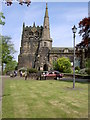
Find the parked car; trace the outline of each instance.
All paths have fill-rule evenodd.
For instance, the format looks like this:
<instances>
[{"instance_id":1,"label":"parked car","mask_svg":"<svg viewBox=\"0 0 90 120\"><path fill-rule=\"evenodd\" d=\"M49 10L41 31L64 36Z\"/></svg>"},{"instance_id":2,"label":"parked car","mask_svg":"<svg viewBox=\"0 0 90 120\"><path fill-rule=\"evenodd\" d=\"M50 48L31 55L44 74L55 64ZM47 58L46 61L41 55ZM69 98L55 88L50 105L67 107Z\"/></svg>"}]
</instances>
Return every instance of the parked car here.
<instances>
[{"instance_id":1,"label":"parked car","mask_svg":"<svg viewBox=\"0 0 90 120\"><path fill-rule=\"evenodd\" d=\"M48 71L43 71L41 74L42 78L43 77L47 74L48 74Z\"/></svg>"},{"instance_id":2,"label":"parked car","mask_svg":"<svg viewBox=\"0 0 90 120\"><path fill-rule=\"evenodd\" d=\"M63 77L63 73L62 75L59 71L52 71L48 72L48 73L44 75L45 79L56 79L57 80Z\"/></svg>"}]
</instances>

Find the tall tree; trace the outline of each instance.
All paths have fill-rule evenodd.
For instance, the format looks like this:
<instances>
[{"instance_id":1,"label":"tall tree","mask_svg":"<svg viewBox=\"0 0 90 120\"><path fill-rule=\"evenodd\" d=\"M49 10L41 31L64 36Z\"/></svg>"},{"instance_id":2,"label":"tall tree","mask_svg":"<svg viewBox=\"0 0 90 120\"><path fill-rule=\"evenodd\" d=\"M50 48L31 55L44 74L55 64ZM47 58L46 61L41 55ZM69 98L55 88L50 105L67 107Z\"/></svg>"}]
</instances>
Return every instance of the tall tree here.
<instances>
[{"instance_id":1,"label":"tall tree","mask_svg":"<svg viewBox=\"0 0 90 120\"><path fill-rule=\"evenodd\" d=\"M12 61L13 57L13 55L16 51L15 52L14 46L11 41L11 38L7 36L2 36L2 60L1 58L2 62L2 74L3 72L3 67L5 63L5 66L8 62Z\"/></svg>"}]
</instances>

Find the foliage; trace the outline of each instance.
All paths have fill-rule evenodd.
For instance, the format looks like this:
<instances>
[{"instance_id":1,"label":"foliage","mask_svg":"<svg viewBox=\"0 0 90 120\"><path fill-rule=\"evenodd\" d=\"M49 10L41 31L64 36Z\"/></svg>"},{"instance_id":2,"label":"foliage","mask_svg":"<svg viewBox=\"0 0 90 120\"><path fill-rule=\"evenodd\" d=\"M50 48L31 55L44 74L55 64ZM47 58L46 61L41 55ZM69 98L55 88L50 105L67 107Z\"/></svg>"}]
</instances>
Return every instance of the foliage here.
<instances>
[{"instance_id":1,"label":"foliage","mask_svg":"<svg viewBox=\"0 0 90 120\"><path fill-rule=\"evenodd\" d=\"M54 70L59 68L58 67L57 61L53 61L53 68Z\"/></svg>"},{"instance_id":2,"label":"foliage","mask_svg":"<svg viewBox=\"0 0 90 120\"><path fill-rule=\"evenodd\" d=\"M27 72L30 73L37 73L38 72L35 68L31 68L29 69L28 67Z\"/></svg>"},{"instance_id":3,"label":"foliage","mask_svg":"<svg viewBox=\"0 0 90 120\"><path fill-rule=\"evenodd\" d=\"M15 70L16 66L17 68L17 64L16 60L13 60L11 61L6 64L5 71L4 70L5 73Z\"/></svg>"},{"instance_id":4,"label":"foliage","mask_svg":"<svg viewBox=\"0 0 90 120\"><path fill-rule=\"evenodd\" d=\"M88 73L88 68L83 68L85 69L81 69L79 72L79 74L83 75L87 75L88 74L87 71Z\"/></svg>"},{"instance_id":5,"label":"foliage","mask_svg":"<svg viewBox=\"0 0 90 120\"><path fill-rule=\"evenodd\" d=\"M76 68L75 73L79 73L79 69L78 71Z\"/></svg>"},{"instance_id":6,"label":"foliage","mask_svg":"<svg viewBox=\"0 0 90 120\"><path fill-rule=\"evenodd\" d=\"M6 36L1 36L1 38L0 38L2 41L2 59L1 57L2 63L2 73L3 71L3 64L5 64L5 65L9 63L13 60L13 55L16 51L15 52L14 45L12 43L10 39L12 39L10 37ZM0 46L1 46L1 45L0 44Z\"/></svg>"},{"instance_id":7,"label":"foliage","mask_svg":"<svg viewBox=\"0 0 90 120\"><path fill-rule=\"evenodd\" d=\"M79 68L81 67L77 66L76 65L75 70L79 70L78 71L81 69Z\"/></svg>"},{"instance_id":8,"label":"foliage","mask_svg":"<svg viewBox=\"0 0 90 120\"><path fill-rule=\"evenodd\" d=\"M85 32L89 29L90 23L90 16L89 18L85 18L80 21L79 23L79 27L80 29L79 34L83 36L84 38Z\"/></svg>"},{"instance_id":9,"label":"foliage","mask_svg":"<svg viewBox=\"0 0 90 120\"><path fill-rule=\"evenodd\" d=\"M6 23L1 20L6 18L5 17L1 11L0 14L0 25L4 25Z\"/></svg>"},{"instance_id":10,"label":"foliage","mask_svg":"<svg viewBox=\"0 0 90 120\"><path fill-rule=\"evenodd\" d=\"M10 40L11 38L7 36L2 36L2 62L6 64L10 61L12 60L13 56L13 55L15 52L13 45Z\"/></svg>"},{"instance_id":11,"label":"foliage","mask_svg":"<svg viewBox=\"0 0 90 120\"><path fill-rule=\"evenodd\" d=\"M18 70L20 73L20 71L24 72L27 71L27 68L23 67Z\"/></svg>"},{"instance_id":12,"label":"foliage","mask_svg":"<svg viewBox=\"0 0 90 120\"><path fill-rule=\"evenodd\" d=\"M87 70L88 68L87 73L89 76L90 74L90 58L88 58L87 61Z\"/></svg>"},{"instance_id":13,"label":"foliage","mask_svg":"<svg viewBox=\"0 0 90 120\"><path fill-rule=\"evenodd\" d=\"M61 57L63 58L58 58L56 62L54 64L54 69L64 73L71 73L72 72L71 68L71 64L69 58Z\"/></svg>"}]
</instances>

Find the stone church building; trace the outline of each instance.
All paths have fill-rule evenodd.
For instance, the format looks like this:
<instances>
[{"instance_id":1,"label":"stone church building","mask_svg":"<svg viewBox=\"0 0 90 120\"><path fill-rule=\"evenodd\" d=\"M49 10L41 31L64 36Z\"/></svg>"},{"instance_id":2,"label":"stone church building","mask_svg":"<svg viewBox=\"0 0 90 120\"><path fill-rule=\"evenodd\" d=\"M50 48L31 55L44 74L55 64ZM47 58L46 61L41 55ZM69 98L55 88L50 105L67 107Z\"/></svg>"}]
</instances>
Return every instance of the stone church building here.
<instances>
[{"instance_id":1,"label":"stone church building","mask_svg":"<svg viewBox=\"0 0 90 120\"><path fill-rule=\"evenodd\" d=\"M73 48L56 47L52 47L52 43L53 41L51 37L50 36L50 30L49 21L48 8L46 3L46 7L44 21L43 26L35 26L35 22L32 27L25 26L25 23L23 23L23 27L22 36L21 42L20 53L18 57L18 68L26 67L27 68L36 68L38 70L42 70L46 71L47 70L51 70L53 67L53 61L54 61L58 60L56 59L62 57L66 57L70 58L70 60L73 64ZM77 50L76 55L77 60L76 58L77 65L78 64L80 64L80 54Z\"/></svg>"}]
</instances>

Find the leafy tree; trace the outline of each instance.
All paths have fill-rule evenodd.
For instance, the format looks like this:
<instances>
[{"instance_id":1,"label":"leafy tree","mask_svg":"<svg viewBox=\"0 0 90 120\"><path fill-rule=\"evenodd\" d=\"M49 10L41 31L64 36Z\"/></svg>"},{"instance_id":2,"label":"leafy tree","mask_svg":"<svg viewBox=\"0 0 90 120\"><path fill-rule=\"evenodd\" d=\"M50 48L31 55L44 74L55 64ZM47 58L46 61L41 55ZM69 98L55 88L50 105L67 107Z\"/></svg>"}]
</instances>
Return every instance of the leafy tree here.
<instances>
[{"instance_id":1,"label":"leafy tree","mask_svg":"<svg viewBox=\"0 0 90 120\"><path fill-rule=\"evenodd\" d=\"M4 23L2 19L5 19L5 17L1 11L0 14L0 25L4 25L5 23L5 21Z\"/></svg>"},{"instance_id":2,"label":"leafy tree","mask_svg":"<svg viewBox=\"0 0 90 120\"><path fill-rule=\"evenodd\" d=\"M86 68L88 68L88 72L90 75L90 64L89 66L90 58L90 46L88 46L90 42L89 34L88 34L90 31L90 17L82 19L79 23L79 27L80 29L79 34L82 35L82 40L83 38L84 45L86 45L88 49L87 48L87 53L88 57L86 63ZM88 61L89 61L89 62L88 63Z\"/></svg>"},{"instance_id":3,"label":"leafy tree","mask_svg":"<svg viewBox=\"0 0 90 120\"><path fill-rule=\"evenodd\" d=\"M88 58L86 62L86 66L88 75L90 75L90 58Z\"/></svg>"},{"instance_id":4,"label":"leafy tree","mask_svg":"<svg viewBox=\"0 0 90 120\"><path fill-rule=\"evenodd\" d=\"M82 19L79 23L79 27L80 29L79 34L82 35L83 39L85 38L86 33L90 27L90 17Z\"/></svg>"},{"instance_id":5,"label":"leafy tree","mask_svg":"<svg viewBox=\"0 0 90 120\"><path fill-rule=\"evenodd\" d=\"M63 58L58 58L57 61L56 60L54 67L55 65L54 69L59 71L62 72L67 73L71 73L72 72L71 68L71 64L69 58L61 57Z\"/></svg>"},{"instance_id":6,"label":"leafy tree","mask_svg":"<svg viewBox=\"0 0 90 120\"><path fill-rule=\"evenodd\" d=\"M10 40L11 38L7 36L3 36L1 37L2 43L2 54L1 58L2 62L2 72L3 74L3 69L4 63L6 65L7 64L13 60L13 54L16 52L12 43Z\"/></svg>"},{"instance_id":7,"label":"leafy tree","mask_svg":"<svg viewBox=\"0 0 90 120\"><path fill-rule=\"evenodd\" d=\"M7 65L6 63L5 72L4 70L5 73L15 70L17 66L17 64L16 60L11 60L13 61L8 61Z\"/></svg>"}]
</instances>

